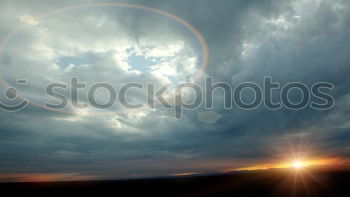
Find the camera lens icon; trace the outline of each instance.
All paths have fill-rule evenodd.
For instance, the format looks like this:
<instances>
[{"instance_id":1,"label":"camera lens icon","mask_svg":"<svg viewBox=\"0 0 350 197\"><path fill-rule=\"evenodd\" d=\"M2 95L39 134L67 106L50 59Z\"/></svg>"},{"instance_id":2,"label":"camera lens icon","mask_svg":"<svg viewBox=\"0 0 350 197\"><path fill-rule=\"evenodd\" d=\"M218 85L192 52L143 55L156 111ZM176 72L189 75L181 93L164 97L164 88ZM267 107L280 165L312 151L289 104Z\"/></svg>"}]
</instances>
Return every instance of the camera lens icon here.
<instances>
[{"instance_id":1,"label":"camera lens icon","mask_svg":"<svg viewBox=\"0 0 350 197\"><path fill-rule=\"evenodd\" d=\"M12 87L9 87L5 90L4 95L6 99L7 100L11 101L12 104L11 105L7 104L4 104L1 100L0 103L0 110L6 111L9 112L13 112L18 111L26 107L29 102L25 99L21 99L21 100L19 103L15 104L13 104L15 101L19 96L19 94L16 88ZM17 84L22 85L26 85L28 81L24 80L17 80ZM6 102L5 100L4 102Z\"/></svg>"},{"instance_id":2,"label":"camera lens icon","mask_svg":"<svg viewBox=\"0 0 350 197\"><path fill-rule=\"evenodd\" d=\"M18 92L16 88L10 87L5 91L5 95L7 99L12 100L16 99L18 95Z\"/></svg>"}]
</instances>

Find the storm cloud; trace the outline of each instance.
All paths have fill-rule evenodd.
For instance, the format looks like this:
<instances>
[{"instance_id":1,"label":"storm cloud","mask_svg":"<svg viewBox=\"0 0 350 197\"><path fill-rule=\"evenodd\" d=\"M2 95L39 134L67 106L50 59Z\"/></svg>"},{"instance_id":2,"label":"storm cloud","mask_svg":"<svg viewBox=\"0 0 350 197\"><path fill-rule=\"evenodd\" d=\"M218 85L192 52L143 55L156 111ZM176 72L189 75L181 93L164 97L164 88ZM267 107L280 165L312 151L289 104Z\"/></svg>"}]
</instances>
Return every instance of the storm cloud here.
<instances>
[{"instance_id":1,"label":"storm cloud","mask_svg":"<svg viewBox=\"0 0 350 197\"><path fill-rule=\"evenodd\" d=\"M187 172L213 173L241 167L287 154L298 148L310 155L348 158L350 149L349 120L350 106L349 71L350 53L350 2L343 0L299 0L295 1L249 0L224 0L220 1L198 0L154 1L122 1L128 3L150 7L178 16L196 28L206 41L209 52L207 69L197 83L204 87L204 77L212 77L214 82L227 82L234 86L247 81L262 85L265 76L269 76L282 85L295 81L310 85L319 82L333 83L335 87L330 93L335 99L335 106L329 110L316 110L309 107L295 111L286 109L268 110L262 106L254 110L224 109L224 95L222 90L214 91L214 109L207 110L202 106L194 110L184 110L182 120L175 119L173 111L158 107L132 111L112 110L107 113L92 113L80 109L72 113L61 113L30 105L23 110L11 113L0 110L0 179L9 179L9 174L44 173L64 173L73 176L102 179L119 178L133 178L168 175ZM97 6L76 8L56 13L36 21L36 16L55 10L80 4L95 3L100 1L0 1L0 36L1 40L19 25L26 25L1 50L0 62L1 76L14 87L16 79L28 79L27 87L16 86L27 97L39 102L49 99L44 93L45 85L51 82L69 83L70 77L76 76L89 85L95 82L107 82L117 86L127 82L154 83L159 87L165 83L186 81L189 75L198 72L203 56L203 50L193 32L171 18L149 11L119 7ZM145 92L130 91L131 100L146 99ZM1 103L8 102L3 93L0 98ZM99 101L105 101L105 94L100 94ZM83 92L81 102L86 102ZM7 89L3 85L1 93ZM272 97L278 99L278 93Z\"/></svg>"}]
</instances>

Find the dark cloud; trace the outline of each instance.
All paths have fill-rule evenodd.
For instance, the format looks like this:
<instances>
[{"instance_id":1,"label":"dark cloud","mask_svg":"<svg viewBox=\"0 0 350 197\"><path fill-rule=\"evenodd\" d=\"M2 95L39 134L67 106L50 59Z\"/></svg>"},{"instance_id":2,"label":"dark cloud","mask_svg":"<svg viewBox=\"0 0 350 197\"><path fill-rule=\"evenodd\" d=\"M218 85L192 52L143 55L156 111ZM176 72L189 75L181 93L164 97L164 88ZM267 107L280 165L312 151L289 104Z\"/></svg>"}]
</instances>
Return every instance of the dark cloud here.
<instances>
[{"instance_id":1,"label":"dark cloud","mask_svg":"<svg viewBox=\"0 0 350 197\"><path fill-rule=\"evenodd\" d=\"M283 110L269 111L263 107L250 111L241 110L237 108L223 110L223 94L219 91L215 93L214 111L221 115L220 119L212 124L198 121L196 113L204 111L203 107L192 111L185 111L183 119L177 120L173 118L173 112L158 108L152 111L138 111L130 113L99 115L86 114L82 112L75 114L66 114L48 111L32 106L15 113L0 112L0 173L77 172L83 174L111 178L157 176L190 170L209 172L237 167L268 158L272 158L279 154L275 146L285 146L282 150L290 150L289 144L298 143L309 143L322 150L312 150L317 155L323 154L348 157L350 124L347 118L350 111L349 104L349 36L350 30L349 3L345 1L310 0L288 1L257 0L241 1L173 1L131 1L135 3L163 10L183 18L195 27L204 36L209 48L209 63L205 75L213 77L215 82L222 81L228 82L234 85L246 81L252 81L262 85L263 76L270 76L277 82L283 84L293 81L298 81L310 85L321 80L335 84L335 89L332 93L336 100L336 105L332 110L320 111L308 108L299 111ZM1 60L1 68L24 64L29 65L16 73L32 76L31 69L40 70L42 65L53 64L48 60L28 62L25 57L19 55L11 61L5 61L3 57L15 55L25 42L34 44L43 42L57 50L67 50L70 54L62 57L82 57L89 56L102 60L97 63L100 70L104 69L100 77L93 71L76 69L71 75L80 74L85 79L113 81L117 76L120 83L131 78L119 63L113 62L112 50L101 52L92 50L98 47L99 41L105 44L111 43L115 32L104 29L103 36L101 32L84 33L89 23L73 26L80 23L65 23L51 19L51 28L57 27L58 32L49 36L26 41L7 50ZM15 1L5 2L0 1L1 8L0 21L0 37L2 38L19 23L19 17L26 14L34 16L47 11L80 3L80 1L64 1L50 4L45 1L35 1L31 3ZM173 27L163 30L167 25L162 18L158 26L153 22L157 17L140 19L134 15L125 15L122 25L127 28L119 34L119 38L127 37L144 43L144 33L149 39L165 35L164 40L178 39L184 35L171 32ZM39 76L28 92L40 99L42 95L38 92L43 81L51 81L47 76L62 80L58 74L51 74L52 66L35 73ZM70 33L82 31L82 35L75 37L82 53L77 53L70 43ZM95 13L104 13L107 17L121 17L110 9L99 8ZM157 77L146 75L132 78L140 82L157 81ZM114 65L120 66L117 71L112 69ZM5 71L11 73L12 67ZM132 97L141 97L135 93ZM58 36L66 31L65 36ZM203 85L203 81L199 80L199 84Z\"/></svg>"}]
</instances>

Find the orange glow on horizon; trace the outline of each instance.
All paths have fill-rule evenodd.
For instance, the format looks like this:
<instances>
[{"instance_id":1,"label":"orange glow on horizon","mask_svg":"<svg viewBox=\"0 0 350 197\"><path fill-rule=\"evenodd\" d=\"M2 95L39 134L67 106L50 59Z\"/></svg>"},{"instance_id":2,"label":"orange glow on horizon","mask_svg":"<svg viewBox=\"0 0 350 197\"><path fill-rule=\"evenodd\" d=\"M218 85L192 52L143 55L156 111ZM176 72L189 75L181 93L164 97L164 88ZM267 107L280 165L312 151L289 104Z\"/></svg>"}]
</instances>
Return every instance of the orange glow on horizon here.
<instances>
[{"instance_id":1,"label":"orange glow on horizon","mask_svg":"<svg viewBox=\"0 0 350 197\"><path fill-rule=\"evenodd\" d=\"M300 169L306 166L305 165L302 161L296 161L293 163L293 167L296 169Z\"/></svg>"},{"instance_id":2,"label":"orange glow on horizon","mask_svg":"<svg viewBox=\"0 0 350 197\"><path fill-rule=\"evenodd\" d=\"M280 163L268 163L251 166L239 168L231 169L224 172L234 171L253 170L258 170L277 169L283 169L292 168L297 169L309 167L314 166L328 166L332 165L339 164L341 160L338 158L329 158L325 159L320 159L300 160L296 160Z\"/></svg>"},{"instance_id":3,"label":"orange glow on horizon","mask_svg":"<svg viewBox=\"0 0 350 197\"><path fill-rule=\"evenodd\" d=\"M187 176L196 175L199 173L195 172L184 172L185 173L170 174L173 176Z\"/></svg>"},{"instance_id":4,"label":"orange glow on horizon","mask_svg":"<svg viewBox=\"0 0 350 197\"><path fill-rule=\"evenodd\" d=\"M12 173L8 174L0 174L0 179L1 181L12 182L46 182L67 181L81 181L86 180L97 179L98 177L97 176L83 175L82 175L78 173Z\"/></svg>"}]
</instances>

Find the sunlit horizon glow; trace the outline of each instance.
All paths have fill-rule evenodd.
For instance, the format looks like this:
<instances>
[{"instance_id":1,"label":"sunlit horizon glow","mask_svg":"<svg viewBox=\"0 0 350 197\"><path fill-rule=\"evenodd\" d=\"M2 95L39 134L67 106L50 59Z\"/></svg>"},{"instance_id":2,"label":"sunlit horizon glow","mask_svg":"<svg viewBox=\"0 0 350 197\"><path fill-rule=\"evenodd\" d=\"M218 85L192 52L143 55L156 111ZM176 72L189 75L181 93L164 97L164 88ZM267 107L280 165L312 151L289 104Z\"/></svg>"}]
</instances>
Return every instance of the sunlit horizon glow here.
<instances>
[{"instance_id":1,"label":"sunlit horizon glow","mask_svg":"<svg viewBox=\"0 0 350 197\"><path fill-rule=\"evenodd\" d=\"M299 169L304 167L305 166L303 162L301 161L296 161L293 163L293 167L296 169Z\"/></svg>"},{"instance_id":2,"label":"sunlit horizon glow","mask_svg":"<svg viewBox=\"0 0 350 197\"><path fill-rule=\"evenodd\" d=\"M73 181L79 181L96 180L100 178L97 176L89 175L85 175L78 173L8 173L6 174L0 174L0 178L6 182L49 182L68 181L66 180Z\"/></svg>"},{"instance_id":3,"label":"sunlit horizon glow","mask_svg":"<svg viewBox=\"0 0 350 197\"><path fill-rule=\"evenodd\" d=\"M257 165L244 167L227 170L227 172L229 171L233 171L258 170L277 169L286 169L290 168L294 169L298 169L315 166L329 166L339 164L341 164L341 159L339 158L324 158L322 159L311 159L307 160L307 159L300 160L298 159L281 163L271 163L259 164Z\"/></svg>"},{"instance_id":4,"label":"sunlit horizon glow","mask_svg":"<svg viewBox=\"0 0 350 197\"><path fill-rule=\"evenodd\" d=\"M308 167L323 166L333 166L345 164L349 161L348 160L339 158L320 158L318 159L309 159L311 160L303 159L296 159L296 160L279 163L267 163L238 168L234 168L222 171L221 173L237 171L251 171L258 170L281 169L293 169L298 171ZM9 181L10 182L47 182L64 181L71 180L75 181L92 180L97 180L102 178L100 177L91 175L87 175L78 173L10 173L6 174L0 174L0 179ZM205 174L205 172L196 171L196 172L191 171L189 172L181 172L169 174L171 176L179 177L184 176L191 176L201 174Z\"/></svg>"}]
</instances>

